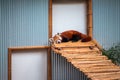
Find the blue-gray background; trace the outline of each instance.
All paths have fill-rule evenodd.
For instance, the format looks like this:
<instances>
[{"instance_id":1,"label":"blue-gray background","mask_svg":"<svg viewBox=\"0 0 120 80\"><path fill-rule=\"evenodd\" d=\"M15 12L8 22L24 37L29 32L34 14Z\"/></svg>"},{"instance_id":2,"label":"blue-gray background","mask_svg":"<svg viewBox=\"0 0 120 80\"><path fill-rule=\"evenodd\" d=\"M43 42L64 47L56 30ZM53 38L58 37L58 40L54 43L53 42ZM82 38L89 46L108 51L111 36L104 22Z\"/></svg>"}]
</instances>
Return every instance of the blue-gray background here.
<instances>
[{"instance_id":1,"label":"blue-gray background","mask_svg":"<svg viewBox=\"0 0 120 80\"><path fill-rule=\"evenodd\" d=\"M47 0L0 0L0 80L6 80L8 79L7 74L8 74L7 65L8 65L7 61L8 57L7 58L8 53L7 49L8 47L19 46L29 46L48 45L48 5L49 1ZM107 49L108 48L115 44L118 44L120 41L120 35L119 37L120 31L120 0L93 0L93 33L94 39L96 39L103 47ZM86 80L86 78L82 73L77 70L69 63L67 63L65 59L56 54L53 54L52 52L52 71L53 73L52 78L53 76L52 80L78 80L78 79L82 80Z\"/></svg>"}]
</instances>

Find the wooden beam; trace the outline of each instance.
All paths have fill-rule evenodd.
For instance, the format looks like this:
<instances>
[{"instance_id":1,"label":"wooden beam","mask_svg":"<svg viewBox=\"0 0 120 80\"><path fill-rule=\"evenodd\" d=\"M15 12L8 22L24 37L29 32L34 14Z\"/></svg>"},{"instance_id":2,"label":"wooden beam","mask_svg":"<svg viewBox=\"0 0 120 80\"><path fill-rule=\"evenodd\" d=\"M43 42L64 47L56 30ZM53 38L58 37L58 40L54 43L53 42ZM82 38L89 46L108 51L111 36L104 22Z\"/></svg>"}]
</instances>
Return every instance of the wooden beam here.
<instances>
[{"instance_id":1,"label":"wooden beam","mask_svg":"<svg viewBox=\"0 0 120 80\"><path fill-rule=\"evenodd\" d=\"M12 59L11 58L12 53L11 49L8 49L8 80L12 80L11 75L12 75L11 68L12 70L11 63Z\"/></svg>"},{"instance_id":2,"label":"wooden beam","mask_svg":"<svg viewBox=\"0 0 120 80\"><path fill-rule=\"evenodd\" d=\"M49 0L49 22L48 20L49 24L48 28L49 30L48 34L49 36L47 37L51 38L52 36L52 0Z\"/></svg>"},{"instance_id":3,"label":"wooden beam","mask_svg":"<svg viewBox=\"0 0 120 80\"><path fill-rule=\"evenodd\" d=\"M87 0L87 34L92 37L93 37L93 19L92 16L93 18L92 14L93 16L92 11L92 0Z\"/></svg>"},{"instance_id":4,"label":"wooden beam","mask_svg":"<svg viewBox=\"0 0 120 80\"><path fill-rule=\"evenodd\" d=\"M51 47L47 46L23 46L21 47L11 47L7 49L12 50L24 50L37 49L47 49Z\"/></svg>"}]
</instances>

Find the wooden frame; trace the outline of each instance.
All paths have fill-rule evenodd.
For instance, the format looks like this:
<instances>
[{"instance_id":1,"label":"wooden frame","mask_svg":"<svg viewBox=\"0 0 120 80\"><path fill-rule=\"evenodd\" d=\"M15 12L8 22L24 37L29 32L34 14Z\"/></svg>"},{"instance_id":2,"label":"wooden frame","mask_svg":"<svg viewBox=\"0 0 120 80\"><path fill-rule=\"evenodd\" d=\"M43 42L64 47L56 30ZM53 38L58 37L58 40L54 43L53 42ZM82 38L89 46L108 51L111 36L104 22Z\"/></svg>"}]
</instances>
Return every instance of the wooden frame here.
<instances>
[{"instance_id":1,"label":"wooden frame","mask_svg":"<svg viewBox=\"0 0 120 80\"><path fill-rule=\"evenodd\" d=\"M92 0L86 0L87 4L87 35L91 36L92 38L93 36L93 26L92 13ZM52 0L49 0L49 38L52 37Z\"/></svg>"},{"instance_id":2,"label":"wooden frame","mask_svg":"<svg viewBox=\"0 0 120 80\"><path fill-rule=\"evenodd\" d=\"M11 72L12 64L11 66L12 62L11 63L12 60L12 53L13 51L24 50L29 50L42 49L47 49L47 66L48 64L47 69L47 80L51 80L51 64L50 51L50 47L48 46L30 46L28 47L16 47L8 48L8 80L12 80L12 76L11 78L12 74L11 76L12 70Z\"/></svg>"}]
</instances>

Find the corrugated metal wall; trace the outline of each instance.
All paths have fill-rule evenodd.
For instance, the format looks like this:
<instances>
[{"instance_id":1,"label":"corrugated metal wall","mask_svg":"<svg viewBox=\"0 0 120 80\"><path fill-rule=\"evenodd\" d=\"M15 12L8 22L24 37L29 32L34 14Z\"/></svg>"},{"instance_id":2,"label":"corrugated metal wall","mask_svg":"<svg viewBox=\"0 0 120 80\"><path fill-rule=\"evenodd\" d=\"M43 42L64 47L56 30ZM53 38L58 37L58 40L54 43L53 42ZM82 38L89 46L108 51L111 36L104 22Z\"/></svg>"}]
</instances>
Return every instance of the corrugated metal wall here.
<instances>
[{"instance_id":1,"label":"corrugated metal wall","mask_svg":"<svg viewBox=\"0 0 120 80\"><path fill-rule=\"evenodd\" d=\"M8 47L19 46L30 46L35 45L33 46L40 45L48 45L48 0L0 0L1 4L1 14L0 19L1 17L0 32L0 80L7 80L7 49Z\"/></svg>"},{"instance_id":2,"label":"corrugated metal wall","mask_svg":"<svg viewBox=\"0 0 120 80\"><path fill-rule=\"evenodd\" d=\"M4 0L0 0L0 45L0 80L7 80L7 48L13 46L22 46L41 45L48 45L48 0ZM104 46L104 48L109 48L111 45L119 43L120 39L119 35L120 33L120 0L93 0L93 30L94 38ZM52 52L52 66L53 76L52 74L53 79L51 80L86 80L86 79L85 75L84 75L76 69L69 63L67 63L65 59L62 57L56 54L53 54Z\"/></svg>"},{"instance_id":3,"label":"corrugated metal wall","mask_svg":"<svg viewBox=\"0 0 120 80\"><path fill-rule=\"evenodd\" d=\"M89 80L87 78L84 74L84 73L81 72L77 69L70 63L68 63L66 59L63 57L62 57L58 54L52 53L52 80Z\"/></svg>"},{"instance_id":4,"label":"corrugated metal wall","mask_svg":"<svg viewBox=\"0 0 120 80\"><path fill-rule=\"evenodd\" d=\"M95 35L93 35L96 40L105 48L106 48L106 49L111 47L112 46L117 44L120 43L120 0L93 0L93 34Z\"/></svg>"}]
</instances>

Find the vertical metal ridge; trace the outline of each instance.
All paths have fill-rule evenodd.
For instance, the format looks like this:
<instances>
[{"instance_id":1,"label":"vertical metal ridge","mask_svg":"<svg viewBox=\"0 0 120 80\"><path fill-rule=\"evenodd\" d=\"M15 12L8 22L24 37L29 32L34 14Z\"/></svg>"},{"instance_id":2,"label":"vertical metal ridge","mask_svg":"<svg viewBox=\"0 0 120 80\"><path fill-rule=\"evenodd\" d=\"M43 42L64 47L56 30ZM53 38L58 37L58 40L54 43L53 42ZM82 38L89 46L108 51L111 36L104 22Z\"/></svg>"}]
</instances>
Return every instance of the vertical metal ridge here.
<instances>
[{"instance_id":1,"label":"vertical metal ridge","mask_svg":"<svg viewBox=\"0 0 120 80\"><path fill-rule=\"evenodd\" d=\"M99 43L100 41L100 45L101 43L103 47L106 48L106 49L118 44L120 40L119 33L120 35L120 27L119 29L120 24L119 22L120 16L119 18L120 14L119 15L120 11L120 0L93 0L93 20L94 38L98 40Z\"/></svg>"},{"instance_id":2,"label":"vertical metal ridge","mask_svg":"<svg viewBox=\"0 0 120 80\"><path fill-rule=\"evenodd\" d=\"M63 57L60 55L53 52L52 53L52 80L87 80L87 77L80 71L74 67L71 63L67 62L67 60Z\"/></svg>"},{"instance_id":3,"label":"vertical metal ridge","mask_svg":"<svg viewBox=\"0 0 120 80\"><path fill-rule=\"evenodd\" d=\"M44 45L48 45L48 0L14 0L0 0L0 34L0 80L8 80L7 73L8 72L7 69L8 68L7 63L7 54L8 56L7 48L9 47L26 46L35 46Z\"/></svg>"}]
</instances>

